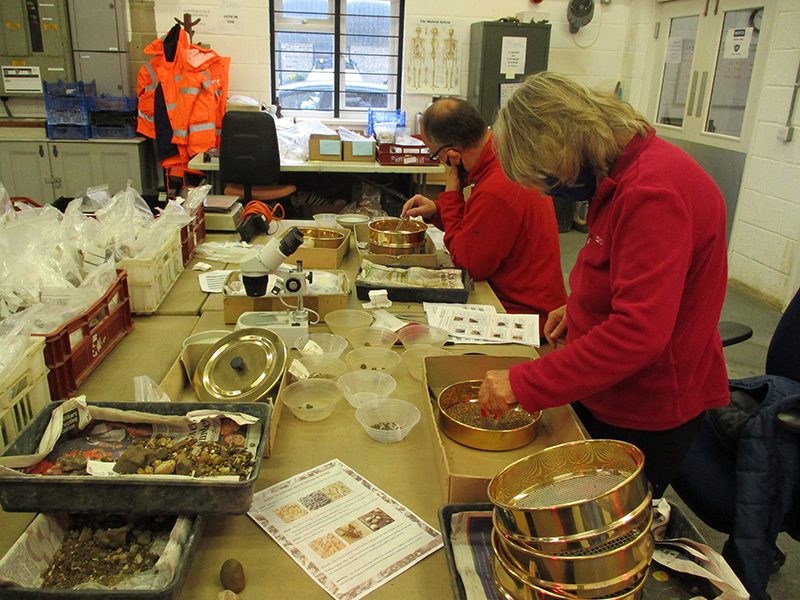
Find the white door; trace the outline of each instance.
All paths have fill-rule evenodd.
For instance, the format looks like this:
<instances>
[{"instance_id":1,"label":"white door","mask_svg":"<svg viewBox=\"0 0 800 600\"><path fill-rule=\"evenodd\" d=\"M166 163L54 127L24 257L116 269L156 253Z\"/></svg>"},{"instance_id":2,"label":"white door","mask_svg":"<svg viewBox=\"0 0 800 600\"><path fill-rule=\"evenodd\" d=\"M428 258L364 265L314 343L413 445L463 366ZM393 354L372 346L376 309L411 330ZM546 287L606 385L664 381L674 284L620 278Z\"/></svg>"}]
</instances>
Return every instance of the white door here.
<instances>
[{"instance_id":1,"label":"white door","mask_svg":"<svg viewBox=\"0 0 800 600\"><path fill-rule=\"evenodd\" d=\"M727 207L727 233L731 232L746 160L753 140L760 95L765 77L770 31L776 10L776 3L763 0L684 0L660 5L658 32L647 115L656 126L659 136L683 148L710 174L722 191Z\"/></svg>"}]
</instances>

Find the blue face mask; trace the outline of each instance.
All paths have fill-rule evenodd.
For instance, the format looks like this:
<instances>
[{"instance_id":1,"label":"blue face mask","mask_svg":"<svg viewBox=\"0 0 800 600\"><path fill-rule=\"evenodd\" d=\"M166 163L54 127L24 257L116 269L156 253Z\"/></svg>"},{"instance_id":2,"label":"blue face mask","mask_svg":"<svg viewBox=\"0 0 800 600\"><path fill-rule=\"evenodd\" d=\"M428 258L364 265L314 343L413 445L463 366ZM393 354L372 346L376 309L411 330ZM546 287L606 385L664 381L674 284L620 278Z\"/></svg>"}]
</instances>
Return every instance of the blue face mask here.
<instances>
[{"instance_id":1,"label":"blue face mask","mask_svg":"<svg viewBox=\"0 0 800 600\"><path fill-rule=\"evenodd\" d=\"M597 188L597 181L592 168L586 165L582 167L574 185L559 184L557 178L553 177L546 178L544 183L551 187L546 193L547 195L563 197L567 199L579 202L586 201L592 198Z\"/></svg>"}]
</instances>

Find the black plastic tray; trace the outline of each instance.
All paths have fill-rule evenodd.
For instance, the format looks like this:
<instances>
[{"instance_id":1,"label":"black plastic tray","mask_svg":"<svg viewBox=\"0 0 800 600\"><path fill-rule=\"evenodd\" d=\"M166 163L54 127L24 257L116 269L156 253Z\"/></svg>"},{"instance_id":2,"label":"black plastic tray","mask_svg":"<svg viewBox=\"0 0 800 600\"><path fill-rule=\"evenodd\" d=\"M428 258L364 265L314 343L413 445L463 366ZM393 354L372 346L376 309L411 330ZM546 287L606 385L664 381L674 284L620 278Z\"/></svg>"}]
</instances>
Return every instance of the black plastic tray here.
<instances>
[{"instance_id":1,"label":"black plastic tray","mask_svg":"<svg viewBox=\"0 0 800 600\"><path fill-rule=\"evenodd\" d=\"M695 597L715 598L719 593L708 580L678 572L653 562L643 589L643 600L658 600L666 598L673 600L688 600ZM466 592L456 567L451 540L451 518L453 514L470 511L493 511L493 503L463 503L443 505L439 510L439 519L454 598L458 600L466 600ZM671 515L666 534L668 538L687 538L705 544L703 537L692 523L675 504L670 503ZM652 577L655 571L665 572L668 577L666 581L661 581Z\"/></svg>"},{"instance_id":2,"label":"black plastic tray","mask_svg":"<svg viewBox=\"0 0 800 600\"><path fill-rule=\"evenodd\" d=\"M183 546L183 550L180 561L174 573L172 581L164 588L151 590L85 590L38 588L28 588L0 586L0 600L174 600L178 599L189 572L205 523L205 518L196 516L190 534Z\"/></svg>"},{"instance_id":3,"label":"black plastic tray","mask_svg":"<svg viewBox=\"0 0 800 600\"><path fill-rule=\"evenodd\" d=\"M364 301L370 301L369 292L373 290L387 290L389 300L396 302L431 302L454 303L467 303L470 293L474 288L474 283L465 269L461 269L464 289L413 288L403 287L395 287L384 285L368 284L356 281L357 299ZM431 270L441 270L447 267L420 267ZM411 267L391 267L395 268L413 268Z\"/></svg>"},{"instance_id":4,"label":"black plastic tray","mask_svg":"<svg viewBox=\"0 0 800 600\"><path fill-rule=\"evenodd\" d=\"M89 405L165 415L184 415L192 410L207 409L244 413L260 419L261 435L253 469L248 479L241 481L215 481L214 477L179 480L148 481L142 478L115 477L20 475L0 476L0 504L6 512L26 512L109 513L154 515L175 514L209 514L232 515L244 514L249 510L268 439L272 407L265 403L191 403L152 402L96 402ZM34 454L54 408L62 403L54 402L47 406L23 429L15 440L0 455L5 456Z\"/></svg>"}]
</instances>

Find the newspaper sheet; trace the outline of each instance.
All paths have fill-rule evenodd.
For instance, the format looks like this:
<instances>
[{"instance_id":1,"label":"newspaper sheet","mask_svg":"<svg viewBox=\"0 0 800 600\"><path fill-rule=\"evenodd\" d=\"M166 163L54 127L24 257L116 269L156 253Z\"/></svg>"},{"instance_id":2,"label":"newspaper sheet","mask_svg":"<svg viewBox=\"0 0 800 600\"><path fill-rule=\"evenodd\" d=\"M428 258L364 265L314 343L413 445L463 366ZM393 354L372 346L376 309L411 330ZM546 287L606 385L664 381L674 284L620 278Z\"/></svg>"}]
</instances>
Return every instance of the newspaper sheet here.
<instances>
[{"instance_id":1,"label":"newspaper sheet","mask_svg":"<svg viewBox=\"0 0 800 600\"><path fill-rule=\"evenodd\" d=\"M336 459L272 486L254 495L249 516L271 536L313 580L337 600L357 600L442 547L442 535L402 505Z\"/></svg>"}]
</instances>

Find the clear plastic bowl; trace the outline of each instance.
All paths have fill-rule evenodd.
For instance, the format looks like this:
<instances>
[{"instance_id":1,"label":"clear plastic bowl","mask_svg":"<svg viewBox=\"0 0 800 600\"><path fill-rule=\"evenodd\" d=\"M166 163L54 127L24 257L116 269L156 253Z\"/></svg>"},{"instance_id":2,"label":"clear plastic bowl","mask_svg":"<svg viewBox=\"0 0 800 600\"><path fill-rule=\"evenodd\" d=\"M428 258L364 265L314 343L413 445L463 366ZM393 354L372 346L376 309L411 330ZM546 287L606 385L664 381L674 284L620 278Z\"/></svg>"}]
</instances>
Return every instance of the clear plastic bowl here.
<instances>
[{"instance_id":1,"label":"clear plastic bowl","mask_svg":"<svg viewBox=\"0 0 800 600\"><path fill-rule=\"evenodd\" d=\"M295 348L299 350L303 356L321 356L310 351L304 350L306 345L310 341L314 342L323 350L323 355L339 358L342 353L347 347L347 340L343 337L338 335L325 333L315 333L297 338L295 342Z\"/></svg>"},{"instance_id":2,"label":"clear plastic bowl","mask_svg":"<svg viewBox=\"0 0 800 600\"><path fill-rule=\"evenodd\" d=\"M383 400L376 400L363 403L356 409L356 417L358 421L373 440L384 443L394 443L403 440L420 419L420 412L414 404L401 400L389 398ZM380 425L385 428L375 427Z\"/></svg>"},{"instance_id":3,"label":"clear plastic bowl","mask_svg":"<svg viewBox=\"0 0 800 600\"><path fill-rule=\"evenodd\" d=\"M336 228L337 222L337 214L329 213L322 213L314 215L314 219L318 227L329 229Z\"/></svg>"},{"instance_id":4,"label":"clear plastic bowl","mask_svg":"<svg viewBox=\"0 0 800 600\"><path fill-rule=\"evenodd\" d=\"M442 329L424 324L409 324L398 330L397 335L403 345L406 349L419 345L427 345L437 347L443 347L448 339L448 333Z\"/></svg>"},{"instance_id":5,"label":"clear plastic bowl","mask_svg":"<svg viewBox=\"0 0 800 600\"><path fill-rule=\"evenodd\" d=\"M338 378L337 384L350 404L356 407L367 401L385 399L395 390L396 382L392 376L380 371L373 371L359 370L348 372Z\"/></svg>"},{"instance_id":6,"label":"clear plastic bowl","mask_svg":"<svg viewBox=\"0 0 800 600\"><path fill-rule=\"evenodd\" d=\"M390 348L398 341L397 333L387 328L381 327L360 327L352 330L347 334L347 338L355 349L363 347L379 347Z\"/></svg>"},{"instance_id":7,"label":"clear plastic bowl","mask_svg":"<svg viewBox=\"0 0 800 600\"><path fill-rule=\"evenodd\" d=\"M399 354L394 350L390 348L372 347L365 347L355 349L349 352L345 359L348 366L351 370L359 370L380 371L391 375L400 363L401 359Z\"/></svg>"},{"instance_id":8,"label":"clear plastic bowl","mask_svg":"<svg viewBox=\"0 0 800 600\"><path fill-rule=\"evenodd\" d=\"M286 386L281 393L281 399L284 405L288 407L297 418L303 421L320 421L330 416L336 405L342 399L342 391L334 380L314 378L301 380Z\"/></svg>"},{"instance_id":9,"label":"clear plastic bowl","mask_svg":"<svg viewBox=\"0 0 800 600\"><path fill-rule=\"evenodd\" d=\"M300 357L296 360L305 366L312 378L328 379L335 382L338 378L348 370L347 365L341 360L328 355L309 355ZM297 380L290 374L289 376L292 382Z\"/></svg>"},{"instance_id":10,"label":"clear plastic bowl","mask_svg":"<svg viewBox=\"0 0 800 600\"><path fill-rule=\"evenodd\" d=\"M406 367L413 378L417 380L421 381L423 377L423 362L425 357L432 356L439 356L452 355L453 353L442 348L426 345L419 345L408 349L404 352L401 358L401 363Z\"/></svg>"},{"instance_id":11,"label":"clear plastic bowl","mask_svg":"<svg viewBox=\"0 0 800 600\"><path fill-rule=\"evenodd\" d=\"M370 326L373 319L372 314L364 310L352 309L341 309L327 313L324 318L325 322L334 334L346 337L349 332L357 328Z\"/></svg>"}]
</instances>

